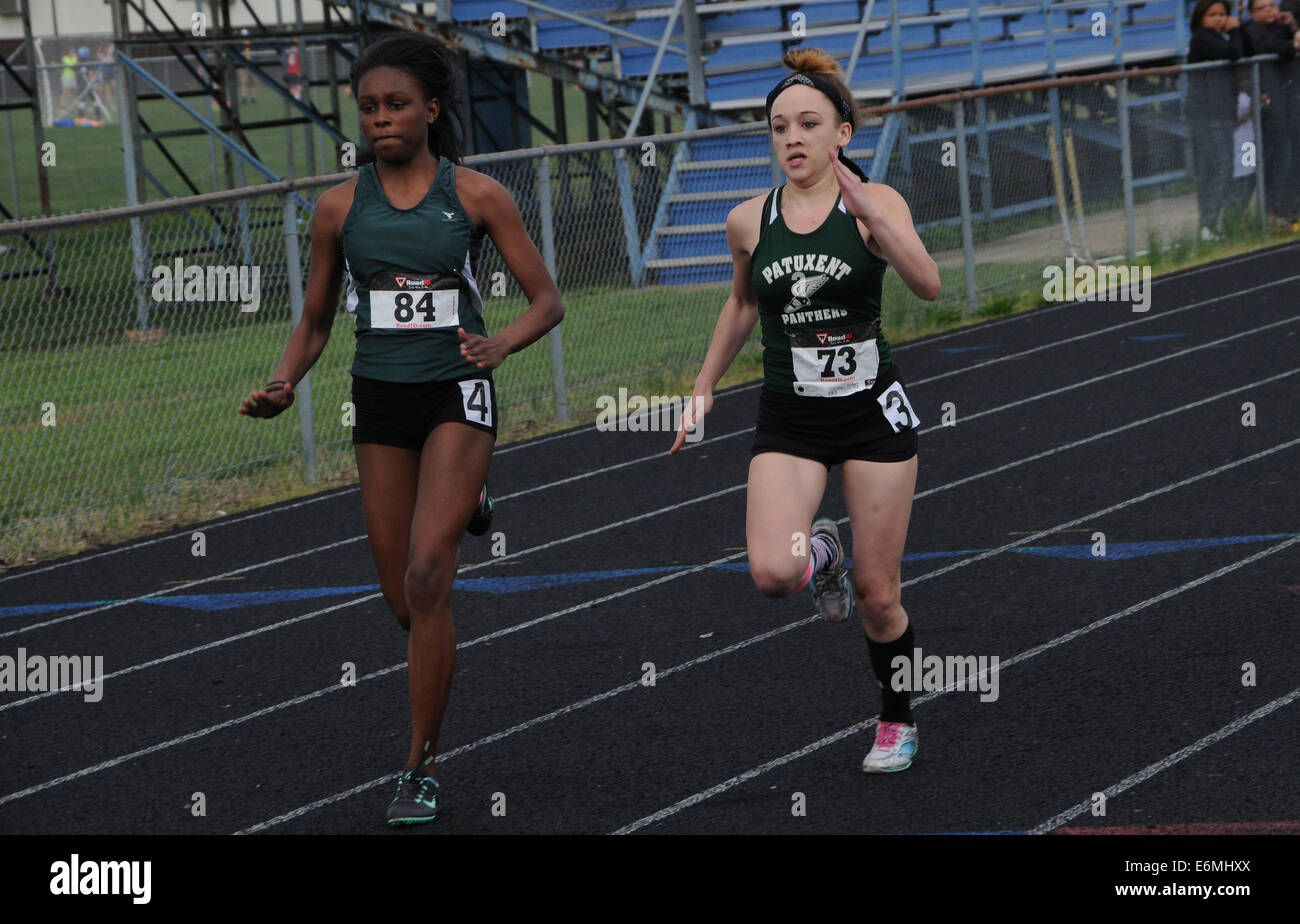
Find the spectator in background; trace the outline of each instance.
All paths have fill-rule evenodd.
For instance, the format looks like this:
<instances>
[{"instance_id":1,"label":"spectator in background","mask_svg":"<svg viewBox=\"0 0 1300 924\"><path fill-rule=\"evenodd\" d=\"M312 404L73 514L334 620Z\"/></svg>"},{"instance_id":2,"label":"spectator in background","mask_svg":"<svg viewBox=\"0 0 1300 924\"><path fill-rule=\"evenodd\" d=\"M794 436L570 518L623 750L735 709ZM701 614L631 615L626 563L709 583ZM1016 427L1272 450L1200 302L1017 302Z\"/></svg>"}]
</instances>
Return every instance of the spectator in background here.
<instances>
[{"instance_id":1,"label":"spectator in background","mask_svg":"<svg viewBox=\"0 0 1300 924\"><path fill-rule=\"evenodd\" d=\"M112 42L100 47L96 58L100 64L99 71L99 81L103 103L111 116L117 101L116 68L114 51Z\"/></svg>"},{"instance_id":2,"label":"spectator in background","mask_svg":"<svg viewBox=\"0 0 1300 924\"><path fill-rule=\"evenodd\" d=\"M1233 133L1236 109L1236 79L1234 67L1220 67L1189 72L1186 110L1194 147L1201 240L1216 240L1233 170ZM1218 60L1238 60L1245 52L1239 21L1229 15L1228 0L1197 0L1191 16L1192 35L1189 46L1188 63Z\"/></svg>"},{"instance_id":3,"label":"spectator in background","mask_svg":"<svg viewBox=\"0 0 1300 924\"><path fill-rule=\"evenodd\" d=\"M1256 142L1254 128L1252 100L1249 91L1249 81L1240 81L1246 87L1238 90L1237 99L1236 125L1233 135L1234 155L1232 177L1232 190L1227 203L1229 211L1238 217L1243 216L1249 209L1256 186L1256 158L1246 158L1245 153L1254 147Z\"/></svg>"},{"instance_id":4,"label":"spectator in background","mask_svg":"<svg viewBox=\"0 0 1300 924\"><path fill-rule=\"evenodd\" d=\"M1296 181L1292 178L1294 134L1298 123L1294 116L1300 104L1296 99L1295 56L1300 43L1294 14L1280 12L1275 0L1250 0L1251 19L1243 28L1247 54L1277 54L1281 60L1260 64L1260 83L1262 98L1262 152L1265 174L1265 188L1271 231L1300 230L1297 212Z\"/></svg>"}]
</instances>

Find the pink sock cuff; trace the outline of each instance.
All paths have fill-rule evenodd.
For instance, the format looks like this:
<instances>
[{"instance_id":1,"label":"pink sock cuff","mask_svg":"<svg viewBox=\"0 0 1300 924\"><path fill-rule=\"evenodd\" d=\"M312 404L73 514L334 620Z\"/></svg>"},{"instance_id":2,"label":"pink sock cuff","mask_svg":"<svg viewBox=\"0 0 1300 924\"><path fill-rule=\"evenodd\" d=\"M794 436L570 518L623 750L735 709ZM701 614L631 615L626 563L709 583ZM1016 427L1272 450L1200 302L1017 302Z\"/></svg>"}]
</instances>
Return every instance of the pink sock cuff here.
<instances>
[{"instance_id":1,"label":"pink sock cuff","mask_svg":"<svg viewBox=\"0 0 1300 924\"><path fill-rule=\"evenodd\" d=\"M797 587L795 592L801 591L805 587L806 587L813 573L813 564L811 556L810 556L807 570L799 586Z\"/></svg>"}]
</instances>

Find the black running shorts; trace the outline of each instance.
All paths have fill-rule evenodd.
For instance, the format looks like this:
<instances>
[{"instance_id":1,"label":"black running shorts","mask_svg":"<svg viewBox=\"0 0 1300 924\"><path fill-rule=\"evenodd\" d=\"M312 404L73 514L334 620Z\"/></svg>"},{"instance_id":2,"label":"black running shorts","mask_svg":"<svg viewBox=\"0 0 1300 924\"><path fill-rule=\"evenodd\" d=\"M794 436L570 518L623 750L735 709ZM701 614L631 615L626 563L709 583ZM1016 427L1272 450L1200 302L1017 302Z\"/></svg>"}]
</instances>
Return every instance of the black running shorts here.
<instances>
[{"instance_id":1,"label":"black running shorts","mask_svg":"<svg viewBox=\"0 0 1300 924\"><path fill-rule=\"evenodd\" d=\"M356 417L352 435L352 444L373 443L395 446L420 451L430 433L440 424L451 421L465 424L496 436L498 429L496 395L493 381L489 376L477 375L462 379L415 383L389 382L353 375L352 396Z\"/></svg>"},{"instance_id":2,"label":"black running shorts","mask_svg":"<svg viewBox=\"0 0 1300 924\"><path fill-rule=\"evenodd\" d=\"M777 394L762 388L752 457L764 452L779 452L819 461L828 468L850 459L877 462L902 462L917 455L917 432L919 422L892 362L870 389L845 397L827 398Z\"/></svg>"}]
</instances>

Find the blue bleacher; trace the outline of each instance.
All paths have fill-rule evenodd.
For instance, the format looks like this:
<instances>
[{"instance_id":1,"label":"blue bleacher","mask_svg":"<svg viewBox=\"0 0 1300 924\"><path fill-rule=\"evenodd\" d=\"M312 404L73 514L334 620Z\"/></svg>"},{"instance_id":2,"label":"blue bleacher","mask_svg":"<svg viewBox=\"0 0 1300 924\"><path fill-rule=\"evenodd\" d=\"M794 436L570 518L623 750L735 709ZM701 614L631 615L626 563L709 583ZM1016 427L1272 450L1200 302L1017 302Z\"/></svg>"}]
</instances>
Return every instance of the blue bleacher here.
<instances>
[{"instance_id":1,"label":"blue bleacher","mask_svg":"<svg viewBox=\"0 0 1300 924\"><path fill-rule=\"evenodd\" d=\"M1049 67L1047 20L1040 4L1019 0L981 4L985 14L972 23L963 0L880 0L872 11L872 24L854 71L853 88L861 97L888 98L896 84L890 11L899 14L903 80L908 87L937 91L973 84L972 40L977 40L985 82L1045 75ZM725 112L742 105L760 107L767 90L786 74L779 61L787 50L802 45L822 48L847 67L866 0L836 0L757 4L714 11L715 3L697 0L708 103ZM762 135L693 141L686 150L688 164L678 172L653 243L647 281L661 285L726 281L731 273L724 226L727 215L741 200L773 184L770 137ZM1176 55L1176 0L1153 0L1125 9L1119 31L1109 3L1103 0L1074 10L1055 9L1051 15L1053 55L1059 74L1085 67L1106 67L1117 52L1116 33L1120 31L1125 59L1140 61ZM589 49L608 60L610 48L618 48L623 75L636 80L647 73L657 50L584 25L509 3L464 0L453 7L457 20L488 19L499 9L512 17L534 16L541 49ZM549 0L556 5L653 40L661 38L673 0ZM858 131L850 147L865 170L881 134L879 125ZM681 55L666 51L658 73L679 80L689 62ZM807 29L836 28L836 34L797 38L789 33L793 14L803 12ZM1107 35L1092 36L1092 12L1107 13ZM1001 132L1008 143L1026 144L1035 136ZM669 42L684 47L684 29L678 21ZM740 43L735 39L753 36L762 40ZM692 265L663 265L686 259Z\"/></svg>"},{"instance_id":2,"label":"blue bleacher","mask_svg":"<svg viewBox=\"0 0 1300 924\"><path fill-rule=\"evenodd\" d=\"M491 20L496 12L503 12L508 19L527 17L528 13L528 8L519 4L497 0L456 0L453 7L455 21L467 22ZM606 6L610 0L604 0Z\"/></svg>"}]
</instances>

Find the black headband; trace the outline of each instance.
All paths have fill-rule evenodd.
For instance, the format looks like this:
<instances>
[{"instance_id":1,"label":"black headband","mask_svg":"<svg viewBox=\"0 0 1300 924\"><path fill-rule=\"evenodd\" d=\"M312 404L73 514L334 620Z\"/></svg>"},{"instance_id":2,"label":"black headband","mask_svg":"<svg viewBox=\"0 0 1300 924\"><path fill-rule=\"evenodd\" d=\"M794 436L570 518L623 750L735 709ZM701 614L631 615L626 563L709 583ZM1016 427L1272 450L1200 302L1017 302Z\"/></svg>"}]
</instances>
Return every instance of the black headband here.
<instances>
[{"instance_id":1,"label":"black headband","mask_svg":"<svg viewBox=\"0 0 1300 924\"><path fill-rule=\"evenodd\" d=\"M766 101L766 110L768 121L771 121L771 108L777 96L787 88L797 83L803 84L818 90L828 97L835 106L844 121L852 122L852 109L849 103L832 83L816 75L802 72L795 72L783 79L768 95Z\"/></svg>"},{"instance_id":2,"label":"black headband","mask_svg":"<svg viewBox=\"0 0 1300 924\"><path fill-rule=\"evenodd\" d=\"M837 109L843 120L852 123L852 107L839 91L834 84L815 75L802 72L795 72L783 79L768 95L766 101L767 118L770 124L772 106L777 96L787 88L797 83L812 87L827 96ZM860 167L845 155L842 149L838 153L838 159L865 182L870 180Z\"/></svg>"}]
</instances>

